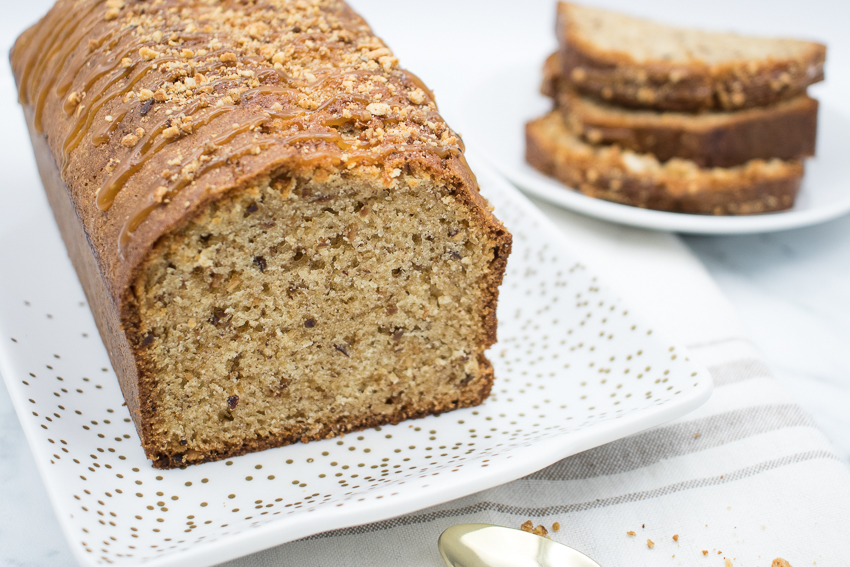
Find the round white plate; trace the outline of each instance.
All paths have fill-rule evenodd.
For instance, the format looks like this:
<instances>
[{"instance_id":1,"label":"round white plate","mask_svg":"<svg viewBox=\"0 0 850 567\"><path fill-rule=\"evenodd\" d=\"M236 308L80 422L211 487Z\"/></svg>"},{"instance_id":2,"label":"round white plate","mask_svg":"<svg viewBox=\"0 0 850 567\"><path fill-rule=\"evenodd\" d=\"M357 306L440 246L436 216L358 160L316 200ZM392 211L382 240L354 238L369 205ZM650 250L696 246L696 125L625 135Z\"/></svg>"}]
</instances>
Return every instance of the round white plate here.
<instances>
[{"instance_id":1,"label":"round white plate","mask_svg":"<svg viewBox=\"0 0 850 567\"><path fill-rule=\"evenodd\" d=\"M530 120L548 112L552 105L551 100L539 94L542 61L537 60L509 68L480 82L471 89L464 103L460 129L468 146L473 147L504 175L526 192L575 212L621 224L657 230L702 234L734 234L768 232L809 226L831 220L850 212L850 160L847 155L850 144L850 118L845 110L821 103L817 144L817 157L807 160L805 178L795 206L787 211L760 215L722 217L663 212L628 206L588 197L537 171L526 163L524 125Z\"/></svg>"}]
</instances>

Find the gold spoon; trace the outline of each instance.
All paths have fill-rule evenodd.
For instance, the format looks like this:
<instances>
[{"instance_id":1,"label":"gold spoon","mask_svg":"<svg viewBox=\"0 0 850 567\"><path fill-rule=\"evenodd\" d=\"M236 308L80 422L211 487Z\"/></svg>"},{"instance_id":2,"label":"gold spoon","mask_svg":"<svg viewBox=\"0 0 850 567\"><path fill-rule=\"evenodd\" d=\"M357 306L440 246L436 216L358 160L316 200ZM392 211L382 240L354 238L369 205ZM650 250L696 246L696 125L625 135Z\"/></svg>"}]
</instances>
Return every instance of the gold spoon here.
<instances>
[{"instance_id":1,"label":"gold spoon","mask_svg":"<svg viewBox=\"0 0 850 567\"><path fill-rule=\"evenodd\" d=\"M448 567L600 567L600 565L585 555L574 549L535 534L515 529L480 523L469 523L452 526L443 532L438 541L439 550Z\"/></svg>"}]
</instances>

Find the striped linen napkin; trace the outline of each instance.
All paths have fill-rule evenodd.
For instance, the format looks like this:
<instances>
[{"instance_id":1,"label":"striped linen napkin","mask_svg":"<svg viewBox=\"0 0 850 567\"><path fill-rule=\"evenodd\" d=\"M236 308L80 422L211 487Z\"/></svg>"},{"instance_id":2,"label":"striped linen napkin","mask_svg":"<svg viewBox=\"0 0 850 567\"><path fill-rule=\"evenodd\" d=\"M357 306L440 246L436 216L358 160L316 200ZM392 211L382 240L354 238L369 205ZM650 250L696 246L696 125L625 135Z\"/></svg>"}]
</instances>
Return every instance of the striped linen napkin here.
<instances>
[{"instance_id":1,"label":"striped linen napkin","mask_svg":"<svg viewBox=\"0 0 850 567\"><path fill-rule=\"evenodd\" d=\"M435 544L440 533L453 524L471 522L491 523L517 528L528 520L547 529L551 538L577 548L604 566L704 566L767 567L779 556L795 567L810 565L847 565L850 548L850 473L810 418L777 384L746 335L727 301L702 266L675 236L618 227L579 216L536 202L565 233L573 252L624 298L692 351L690 355L710 369L716 388L711 400L698 410L669 424L575 455L520 480L412 514L384 521L317 535L228 563L229 567L397 565L435 567L443 564ZM476 170L483 185L504 182L479 165Z\"/></svg>"}]
</instances>

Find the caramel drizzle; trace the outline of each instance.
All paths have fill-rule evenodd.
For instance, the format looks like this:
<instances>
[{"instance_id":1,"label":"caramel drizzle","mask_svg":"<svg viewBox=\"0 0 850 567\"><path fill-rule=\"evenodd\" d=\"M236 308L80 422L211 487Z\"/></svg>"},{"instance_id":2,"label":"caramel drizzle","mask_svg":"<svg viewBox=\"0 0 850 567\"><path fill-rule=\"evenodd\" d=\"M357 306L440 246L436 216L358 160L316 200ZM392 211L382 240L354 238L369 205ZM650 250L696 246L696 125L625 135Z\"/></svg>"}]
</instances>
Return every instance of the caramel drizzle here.
<instances>
[{"instance_id":1,"label":"caramel drizzle","mask_svg":"<svg viewBox=\"0 0 850 567\"><path fill-rule=\"evenodd\" d=\"M111 177L97 190L97 206L104 211L110 208L125 182L144 166L148 161L162 149L177 138L169 139L160 136L171 122L170 118L163 121L144 135L129 159L123 161L122 165L114 171ZM199 120L193 122L193 128L204 125L216 117L236 108L232 105L225 105L212 111ZM191 116L200 108L201 100L196 100L186 107L182 112L186 117Z\"/></svg>"},{"instance_id":2,"label":"caramel drizzle","mask_svg":"<svg viewBox=\"0 0 850 567\"><path fill-rule=\"evenodd\" d=\"M38 93L35 103L34 126L37 132L43 132L43 116L47 97L58 73L69 56L78 46L82 40L94 27L99 22L93 5L91 10L79 23L67 20L70 28L64 37L53 46L41 59L41 63L32 75L40 86L43 76L47 76L47 83L40 89L36 89Z\"/></svg>"},{"instance_id":3,"label":"caramel drizzle","mask_svg":"<svg viewBox=\"0 0 850 567\"><path fill-rule=\"evenodd\" d=\"M137 83L150 72L154 64L152 61L139 67L128 80L123 89L118 89L108 96L104 96L107 90L113 86L122 78L129 74L130 69L124 69L113 75L101 88L87 96L88 108L77 116L75 122L71 127L63 145L62 167L64 173L68 165L71 152L78 147L86 132L91 126L97 113L107 104L116 98L123 96L130 92ZM109 132L114 131L121 119L126 115L126 111L110 124ZM106 139L98 140L97 134L92 139L96 146L108 140ZM163 62L178 60L175 58L163 58Z\"/></svg>"},{"instance_id":4,"label":"caramel drizzle","mask_svg":"<svg viewBox=\"0 0 850 567\"><path fill-rule=\"evenodd\" d=\"M109 141L111 135L117 128L126 115L136 106L131 103L123 106L113 113L112 117L112 121L104 121L104 125L95 128L92 132L92 143L97 146ZM67 163L67 152L66 150L65 162Z\"/></svg>"},{"instance_id":5,"label":"caramel drizzle","mask_svg":"<svg viewBox=\"0 0 850 567\"><path fill-rule=\"evenodd\" d=\"M177 58L166 56L144 63L140 67L138 62L125 69L118 70L96 90L87 94L86 101L89 107L78 113L77 120L71 127L63 145L62 166L63 175L67 172L70 162L70 153L79 146L85 134L91 126L97 113L107 104L116 98L128 94L138 82L152 70L170 62L181 61ZM112 65L102 64L84 76L83 82L88 86L98 81L110 70L114 70L121 60L138 48L145 46L155 46L156 42L140 43L136 42L116 58L110 58ZM91 138L96 146L108 141L109 135L116 130L120 122L128 113L122 111L111 123L98 129ZM105 97L106 92L133 71L133 73L122 89L118 89ZM210 59L226 50L220 50L192 58L196 62ZM195 71L207 73L222 66L222 63L216 62ZM206 38L205 34L186 35L175 38L184 40ZM69 78L63 88L68 89L79 72L78 68ZM223 82L225 79L208 82L205 86L210 87ZM65 111L70 114L74 111L65 106ZM120 37L113 42L113 46L120 41ZM68 100L64 104L69 105Z\"/></svg>"},{"instance_id":6,"label":"caramel drizzle","mask_svg":"<svg viewBox=\"0 0 850 567\"><path fill-rule=\"evenodd\" d=\"M82 81L83 86L79 92L87 92L84 104L89 107L80 109L68 99L63 102L63 109L67 115L72 115L77 108L77 119L70 129L63 144L62 167L63 175L67 170L70 154L76 148L91 125L98 111L111 101L130 92L136 84L152 70L170 62L179 61L177 57L161 57L145 63L135 62L128 67L115 70L122 60L143 47L157 46L156 42L136 42L131 43L119 54L111 57L84 75ZM72 64L57 88L57 94L67 92L82 70L82 65L76 67ZM104 99L104 95L122 79L133 73L122 89L118 89ZM132 29L128 28L112 40L110 48L114 48ZM185 40L203 38L207 36L195 34L176 35L175 40ZM111 71L114 73L96 90L91 91L94 85ZM97 43L100 48L105 41L114 35L110 33L102 37ZM194 61L209 58L211 54L194 57ZM117 129L117 121L110 131ZM205 67L204 72L210 71ZM221 66L220 63L213 66Z\"/></svg>"},{"instance_id":7,"label":"caramel drizzle","mask_svg":"<svg viewBox=\"0 0 850 567\"><path fill-rule=\"evenodd\" d=\"M155 45L153 42L133 42L121 52L111 56L105 61L95 67L85 75L82 81L78 92L87 94L86 98L96 99L117 82L127 76L130 72L130 67L120 69L107 79L98 91L96 95L89 94L94 85L116 69L120 65L122 60L133 53L138 51L141 47ZM75 111L78 105L67 99L63 103L63 109L66 115L71 116Z\"/></svg>"},{"instance_id":8,"label":"caramel drizzle","mask_svg":"<svg viewBox=\"0 0 850 567\"><path fill-rule=\"evenodd\" d=\"M39 80L40 76L37 72L47 61L55 46L63 44L64 37L61 33L70 26L75 27L77 18L72 17L60 22L64 12L56 6L49 12L39 24L39 27L57 28L54 33L50 34L47 41L41 43L31 42L25 46L26 52L24 57L25 63L21 76L19 98L21 104L31 104L30 92L34 86L34 82ZM97 7L97 1L90 8L89 13Z\"/></svg>"},{"instance_id":9,"label":"caramel drizzle","mask_svg":"<svg viewBox=\"0 0 850 567\"><path fill-rule=\"evenodd\" d=\"M261 96L273 94L299 94L298 90L293 88L274 85L264 85L251 89L242 94L241 98L245 101L249 101Z\"/></svg>"},{"instance_id":10,"label":"caramel drizzle","mask_svg":"<svg viewBox=\"0 0 850 567\"><path fill-rule=\"evenodd\" d=\"M77 55L71 61L67 66L66 70L58 79L55 91L56 95L61 98L65 96L69 91L76 77L85 65L86 62L93 52L100 49L104 43L110 40L115 34L117 30L111 29L97 39L90 42L90 49L78 51Z\"/></svg>"}]
</instances>

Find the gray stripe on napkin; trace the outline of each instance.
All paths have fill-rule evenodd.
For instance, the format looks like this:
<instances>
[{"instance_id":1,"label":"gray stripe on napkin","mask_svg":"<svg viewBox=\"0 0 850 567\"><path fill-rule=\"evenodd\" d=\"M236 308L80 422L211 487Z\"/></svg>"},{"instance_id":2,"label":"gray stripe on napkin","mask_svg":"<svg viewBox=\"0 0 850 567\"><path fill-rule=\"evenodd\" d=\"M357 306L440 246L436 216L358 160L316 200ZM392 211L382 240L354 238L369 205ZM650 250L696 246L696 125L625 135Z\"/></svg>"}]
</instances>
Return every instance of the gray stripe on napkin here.
<instances>
[{"instance_id":1,"label":"gray stripe on napkin","mask_svg":"<svg viewBox=\"0 0 850 567\"><path fill-rule=\"evenodd\" d=\"M726 484L754 476L773 469L816 459L841 460L831 451L819 450L799 453L767 461L726 474L680 482L651 490L624 494L619 496L571 504L540 507L524 507L507 505L496 502L485 501L457 508L438 510L421 514L413 514L379 522L317 534L297 541L306 541L341 536L357 535L412 525L416 525L449 518L457 518L487 511L518 516L517 521L532 518L583 511L656 498L688 490Z\"/></svg>"},{"instance_id":2,"label":"gray stripe on napkin","mask_svg":"<svg viewBox=\"0 0 850 567\"><path fill-rule=\"evenodd\" d=\"M536 480L573 480L618 474L652 465L662 460L681 456L705 450L774 430L802 426L814 426L812 419L796 404L782 404L739 409L688 422L666 426L612 442L562 460L525 478Z\"/></svg>"}]
</instances>

